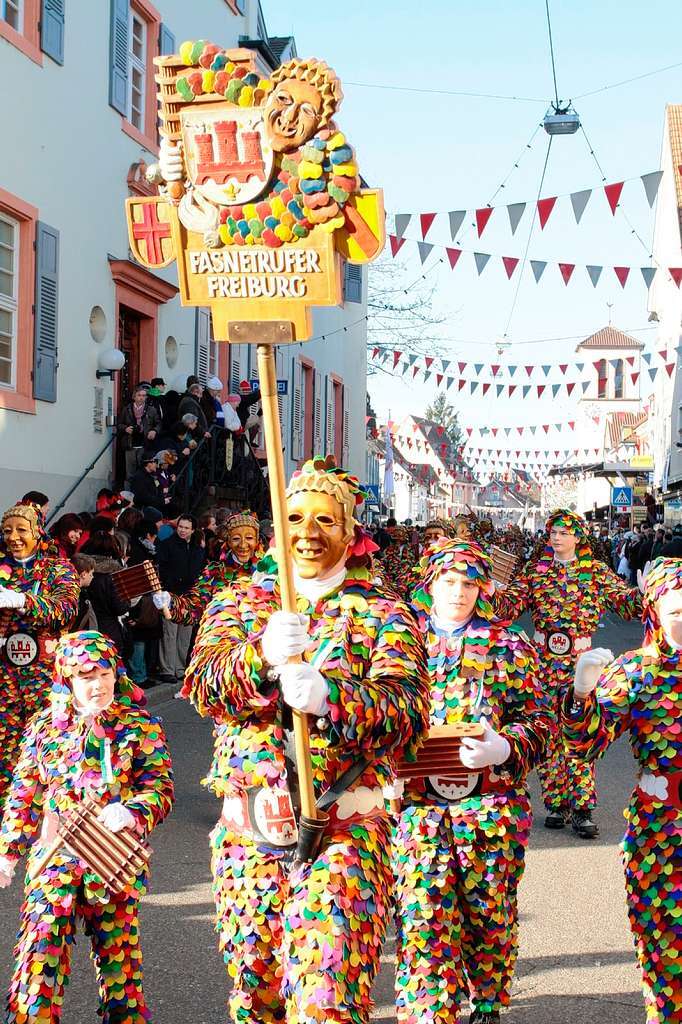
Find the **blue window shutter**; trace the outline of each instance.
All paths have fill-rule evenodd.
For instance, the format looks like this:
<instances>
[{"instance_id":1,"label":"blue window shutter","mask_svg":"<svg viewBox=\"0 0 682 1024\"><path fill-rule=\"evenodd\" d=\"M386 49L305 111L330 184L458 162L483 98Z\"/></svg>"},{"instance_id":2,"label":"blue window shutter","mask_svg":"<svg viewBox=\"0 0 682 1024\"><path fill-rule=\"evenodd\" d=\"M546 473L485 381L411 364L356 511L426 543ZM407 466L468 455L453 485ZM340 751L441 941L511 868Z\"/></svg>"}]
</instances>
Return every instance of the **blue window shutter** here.
<instances>
[{"instance_id":1,"label":"blue window shutter","mask_svg":"<svg viewBox=\"0 0 682 1024\"><path fill-rule=\"evenodd\" d=\"M41 50L62 66L64 62L64 32L65 0L41 0L40 33L40 42Z\"/></svg>"},{"instance_id":2,"label":"blue window shutter","mask_svg":"<svg viewBox=\"0 0 682 1024\"><path fill-rule=\"evenodd\" d=\"M111 0L110 45L110 67L109 104L123 115L128 117L128 73L129 51L129 0Z\"/></svg>"},{"instance_id":3,"label":"blue window shutter","mask_svg":"<svg viewBox=\"0 0 682 1024\"><path fill-rule=\"evenodd\" d=\"M159 30L159 56L167 56L175 53L175 37L165 25L161 23Z\"/></svg>"},{"instance_id":4,"label":"blue window shutter","mask_svg":"<svg viewBox=\"0 0 682 1024\"><path fill-rule=\"evenodd\" d=\"M344 266L344 301L359 303L362 301L362 270L361 266L346 262Z\"/></svg>"},{"instance_id":5,"label":"blue window shutter","mask_svg":"<svg viewBox=\"0 0 682 1024\"><path fill-rule=\"evenodd\" d=\"M210 335L210 322L211 314L209 309L198 307L196 311L195 328L195 374L204 386L208 375L209 361Z\"/></svg>"},{"instance_id":6,"label":"blue window shutter","mask_svg":"<svg viewBox=\"0 0 682 1024\"><path fill-rule=\"evenodd\" d=\"M35 297L33 395L35 399L55 403L57 398L58 286L59 258L59 231L39 221L36 226L36 251L35 255L36 277Z\"/></svg>"}]
</instances>

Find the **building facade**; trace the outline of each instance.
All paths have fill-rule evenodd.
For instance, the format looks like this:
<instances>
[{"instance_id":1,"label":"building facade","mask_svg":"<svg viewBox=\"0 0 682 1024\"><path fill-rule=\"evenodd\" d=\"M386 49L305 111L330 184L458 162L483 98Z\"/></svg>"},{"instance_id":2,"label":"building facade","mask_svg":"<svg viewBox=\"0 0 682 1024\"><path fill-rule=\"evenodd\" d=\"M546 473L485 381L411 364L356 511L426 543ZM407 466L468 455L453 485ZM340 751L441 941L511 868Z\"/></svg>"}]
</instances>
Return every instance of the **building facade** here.
<instances>
[{"instance_id":1,"label":"building facade","mask_svg":"<svg viewBox=\"0 0 682 1024\"><path fill-rule=\"evenodd\" d=\"M255 379L255 352L212 341L208 312L179 305L174 267L152 273L134 261L129 251L124 206L126 196L151 192L143 173L159 154L153 57L176 51L182 41L201 35L223 46L247 49L263 75L296 52L292 37L269 37L258 0L202 0L200 20L195 6L173 0L106 0L74 6L47 0L14 0L0 4L0 81L11 100L3 115L3 158L0 168L0 441L3 450L0 499L5 506L29 489L41 489L58 502L106 445L117 414L136 381L160 375L169 386L183 391L188 374L217 375L224 382L224 399L241 381ZM277 376L284 381L281 414L287 474L312 452L333 451L361 478L364 474L364 426L366 383L366 268L347 267L343 307L314 311L314 341L279 351ZM97 490L111 482L114 455L109 447L66 505L73 511L91 507ZM121 373L97 377L113 348L122 350L126 361Z\"/></svg>"}]
</instances>

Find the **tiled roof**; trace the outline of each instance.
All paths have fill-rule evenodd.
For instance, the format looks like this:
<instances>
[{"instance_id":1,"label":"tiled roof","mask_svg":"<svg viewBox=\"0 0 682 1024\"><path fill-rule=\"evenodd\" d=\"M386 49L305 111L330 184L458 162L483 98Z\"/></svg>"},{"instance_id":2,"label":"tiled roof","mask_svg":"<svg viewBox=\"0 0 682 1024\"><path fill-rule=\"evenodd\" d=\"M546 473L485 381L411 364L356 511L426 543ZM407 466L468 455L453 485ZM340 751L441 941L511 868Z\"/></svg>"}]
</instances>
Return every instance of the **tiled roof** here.
<instances>
[{"instance_id":1,"label":"tiled roof","mask_svg":"<svg viewBox=\"0 0 682 1024\"><path fill-rule=\"evenodd\" d=\"M682 164L682 104L669 104L666 109L668 133L671 149L672 162L676 187L678 212L681 234L682 232L682 173L677 172Z\"/></svg>"},{"instance_id":2,"label":"tiled roof","mask_svg":"<svg viewBox=\"0 0 682 1024\"><path fill-rule=\"evenodd\" d=\"M268 37L268 44L275 57L280 61L284 51L290 43L293 37L291 35L286 37Z\"/></svg>"},{"instance_id":3,"label":"tiled roof","mask_svg":"<svg viewBox=\"0 0 682 1024\"><path fill-rule=\"evenodd\" d=\"M648 418L646 413L620 411L610 415L607 422L608 450L616 449L625 441L638 439L638 428L646 424Z\"/></svg>"},{"instance_id":4,"label":"tiled roof","mask_svg":"<svg viewBox=\"0 0 682 1024\"><path fill-rule=\"evenodd\" d=\"M583 340L577 347L576 351L580 351L586 349L635 349L640 350L644 348L644 345L636 339L628 335L616 328L610 325L605 327Z\"/></svg>"}]
</instances>

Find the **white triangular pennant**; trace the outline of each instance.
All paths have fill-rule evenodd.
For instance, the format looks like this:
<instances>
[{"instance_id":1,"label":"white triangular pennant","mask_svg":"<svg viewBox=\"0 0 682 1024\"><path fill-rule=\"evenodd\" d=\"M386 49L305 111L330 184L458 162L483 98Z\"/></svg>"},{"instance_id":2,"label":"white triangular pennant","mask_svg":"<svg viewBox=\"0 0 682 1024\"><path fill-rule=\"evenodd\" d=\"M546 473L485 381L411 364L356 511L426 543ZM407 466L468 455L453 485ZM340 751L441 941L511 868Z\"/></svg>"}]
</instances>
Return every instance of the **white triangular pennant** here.
<instances>
[{"instance_id":1,"label":"white triangular pennant","mask_svg":"<svg viewBox=\"0 0 682 1024\"><path fill-rule=\"evenodd\" d=\"M538 283L547 265L547 261L530 260L532 270L536 283Z\"/></svg>"},{"instance_id":2,"label":"white triangular pennant","mask_svg":"<svg viewBox=\"0 0 682 1024\"><path fill-rule=\"evenodd\" d=\"M586 268L591 281L594 287L596 287L602 272L604 266L591 265L587 265Z\"/></svg>"},{"instance_id":3,"label":"white triangular pennant","mask_svg":"<svg viewBox=\"0 0 682 1024\"><path fill-rule=\"evenodd\" d=\"M526 203L515 203L507 205L511 231L514 234L525 211Z\"/></svg>"},{"instance_id":4,"label":"white triangular pennant","mask_svg":"<svg viewBox=\"0 0 682 1024\"><path fill-rule=\"evenodd\" d=\"M653 207L661 180L664 171L660 170L640 176L645 192L650 207Z\"/></svg>"},{"instance_id":5,"label":"white triangular pennant","mask_svg":"<svg viewBox=\"0 0 682 1024\"><path fill-rule=\"evenodd\" d=\"M395 235L400 240L403 236L413 214L407 213L409 214L395 214Z\"/></svg>"},{"instance_id":6,"label":"white triangular pennant","mask_svg":"<svg viewBox=\"0 0 682 1024\"><path fill-rule=\"evenodd\" d=\"M466 210L459 210L457 211L450 211L448 215L450 228L451 238L454 242L456 240L456 236L466 215Z\"/></svg>"},{"instance_id":7,"label":"white triangular pennant","mask_svg":"<svg viewBox=\"0 0 682 1024\"><path fill-rule=\"evenodd\" d=\"M579 223L592 193L591 189L571 193L570 197L576 223Z\"/></svg>"}]
</instances>

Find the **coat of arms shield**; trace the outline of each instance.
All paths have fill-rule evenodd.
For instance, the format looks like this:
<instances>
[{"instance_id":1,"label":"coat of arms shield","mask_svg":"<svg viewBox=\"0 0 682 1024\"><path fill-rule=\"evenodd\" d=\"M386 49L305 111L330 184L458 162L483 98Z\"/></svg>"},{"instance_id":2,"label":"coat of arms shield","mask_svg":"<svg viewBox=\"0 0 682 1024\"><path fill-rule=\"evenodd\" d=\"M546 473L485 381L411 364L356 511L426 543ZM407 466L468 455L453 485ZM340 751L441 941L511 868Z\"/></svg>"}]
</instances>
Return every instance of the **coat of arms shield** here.
<instances>
[{"instance_id":1,"label":"coat of arms shield","mask_svg":"<svg viewBox=\"0 0 682 1024\"><path fill-rule=\"evenodd\" d=\"M210 104L210 107L184 108L181 113L183 146L188 175L194 186L208 201L222 206L248 203L261 195L270 180L274 165L274 154L265 134L262 108Z\"/></svg>"}]
</instances>

